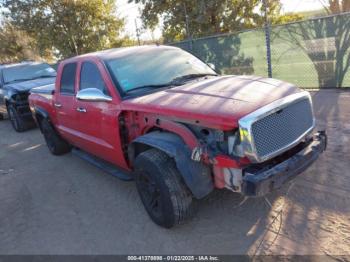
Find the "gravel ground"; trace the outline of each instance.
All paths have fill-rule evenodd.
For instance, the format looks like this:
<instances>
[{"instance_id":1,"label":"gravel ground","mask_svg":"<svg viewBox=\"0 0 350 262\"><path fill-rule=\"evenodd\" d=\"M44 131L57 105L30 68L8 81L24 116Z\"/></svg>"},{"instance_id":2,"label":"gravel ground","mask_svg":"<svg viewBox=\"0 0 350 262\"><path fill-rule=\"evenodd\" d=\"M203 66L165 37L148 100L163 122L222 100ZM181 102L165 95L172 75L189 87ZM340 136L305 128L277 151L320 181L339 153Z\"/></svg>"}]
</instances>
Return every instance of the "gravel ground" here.
<instances>
[{"instance_id":1,"label":"gravel ground","mask_svg":"<svg viewBox=\"0 0 350 262\"><path fill-rule=\"evenodd\" d=\"M0 254L200 254L326 254L332 257L338 255L350 255L350 92L332 91L313 92L315 110L319 128L326 128L329 136L329 148L310 169L280 190L260 199L249 199L245 201L242 197L227 191L216 191L204 200L196 202L196 210L193 221L170 230L162 229L151 222L140 201L133 182L123 182L99 170L71 154L60 157L50 155L39 130L35 129L21 134L15 133L7 120L0 122Z\"/></svg>"}]
</instances>

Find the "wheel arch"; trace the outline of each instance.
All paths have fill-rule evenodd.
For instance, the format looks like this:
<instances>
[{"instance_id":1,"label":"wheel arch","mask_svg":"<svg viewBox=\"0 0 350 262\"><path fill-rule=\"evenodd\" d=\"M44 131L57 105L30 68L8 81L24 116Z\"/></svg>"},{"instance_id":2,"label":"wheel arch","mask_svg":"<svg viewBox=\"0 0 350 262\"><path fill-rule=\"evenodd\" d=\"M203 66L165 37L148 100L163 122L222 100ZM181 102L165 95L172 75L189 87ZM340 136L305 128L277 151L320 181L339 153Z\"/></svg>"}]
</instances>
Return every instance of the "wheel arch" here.
<instances>
[{"instance_id":1,"label":"wheel arch","mask_svg":"<svg viewBox=\"0 0 350 262\"><path fill-rule=\"evenodd\" d=\"M5 94L3 98L6 106L10 105L8 104L14 104L12 105L16 106L16 97L18 93L13 90L8 90Z\"/></svg>"},{"instance_id":2,"label":"wheel arch","mask_svg":"<svg viewBox=\"0 0 350 262\"><path fill-rule=\"evenodd\" d=\"M44 109L39 107L35 107L33 116L34 116L35 121L36 121L39 128L42 133L41 121L44 119L49 120L47 121L51 122L50 119L49 113Z\"/></svg>"},{"instance_id":3,"label":"wheel arch","mask_svg":"<svg viewBox=\"0 0 350 262\"><path fill-rule=\"evenodd\" d=\"M138 155L143 152L152 148L155 148L165 153L172 158L173 158L180 173L185 183L192 193L195 198L199 199L204 197L210 193L214 188L211 170L210 167L200 162L193 161L191 158L191 150L189 146L185 144L184 140L177 134L169 132L153 131L137 138L128 146L128 156L132 165Z\"/></svg>"},{"instance_id":4,"label":"wheel arch","mask_svg":"<svg viewBox=\"0 0 350 262\"><path fill-rule=\"evenodd\" d=\"M12 106L16 107L16 104L14 99L12 95L11 97L5 96L4 99L4 103L6 107L6 110L9 106L10 105L14 105Z\"/></svg>"}]
</instances>

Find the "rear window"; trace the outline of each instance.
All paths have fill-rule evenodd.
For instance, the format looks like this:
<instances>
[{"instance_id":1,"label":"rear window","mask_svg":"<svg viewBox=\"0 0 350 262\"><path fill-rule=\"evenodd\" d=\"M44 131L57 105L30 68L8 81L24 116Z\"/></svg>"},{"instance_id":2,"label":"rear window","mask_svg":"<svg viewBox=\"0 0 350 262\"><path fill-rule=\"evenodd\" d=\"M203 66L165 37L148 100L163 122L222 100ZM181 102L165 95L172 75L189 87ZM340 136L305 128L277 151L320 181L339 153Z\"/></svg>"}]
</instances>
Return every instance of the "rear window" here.
<instances>
[{"instance_id":1,"label":"rear window","mask_svg":"<svg viewBox=\"0 0 350 262\"><path fill-rule=\"evenodd\" d=\"M61 78L60 87L60 93L67 94L74 94L75 92L75 80L77 65L76 63L69 63L71 64L66 64L63 69Z\"/></svg>"}]
</instances>

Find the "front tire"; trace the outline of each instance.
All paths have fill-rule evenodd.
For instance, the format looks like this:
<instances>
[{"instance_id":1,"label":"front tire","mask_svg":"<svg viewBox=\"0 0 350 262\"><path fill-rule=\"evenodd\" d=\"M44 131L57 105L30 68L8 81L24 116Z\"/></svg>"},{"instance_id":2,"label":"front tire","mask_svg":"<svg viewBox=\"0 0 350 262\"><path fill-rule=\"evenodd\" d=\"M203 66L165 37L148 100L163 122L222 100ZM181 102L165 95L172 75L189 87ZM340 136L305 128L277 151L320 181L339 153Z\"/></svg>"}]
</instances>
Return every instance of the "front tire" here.
<instances>
[{"instance_id":1,"label":"front tire","mask_svg":"<svg viewBox=\"0 0 350 262\"><path fill-rule=\"evenodd\" d=\"M62 155L66 153L70 152L71 148L69 144L59 136L59 135L48 120L44 119L40 121L40 123L41 129L45 139L47 145L50 151L53 155Z\"/></svg>"},{"instance_id":2,"label":"front tire","mask_svg":"<svg viewBox=\"0 0 350 262\"><path fill-rule=\"evenodd\" d=\"M7 107L8 115L12 125L16 132L22 132L28 129L27 127L26 129L26 124L24 120L20 117L14 105L10 104Z\"/></svg>"},{"instance_id":3,"label":"front tire","mask_svg":"<svg viewBox=\"0 0 350 262\"><path fill-rule=\"evenodd\" d=\"M153 221L157 224L166 228L170 228L177 224L181 224L191 215L192 203L192 195L182 180L182 178L177 169L174 161L165 153L156 149L152 149L142 153L136 158L135 165L135 181L139 194L147 212Z\"/></svg>"}]
</instances>

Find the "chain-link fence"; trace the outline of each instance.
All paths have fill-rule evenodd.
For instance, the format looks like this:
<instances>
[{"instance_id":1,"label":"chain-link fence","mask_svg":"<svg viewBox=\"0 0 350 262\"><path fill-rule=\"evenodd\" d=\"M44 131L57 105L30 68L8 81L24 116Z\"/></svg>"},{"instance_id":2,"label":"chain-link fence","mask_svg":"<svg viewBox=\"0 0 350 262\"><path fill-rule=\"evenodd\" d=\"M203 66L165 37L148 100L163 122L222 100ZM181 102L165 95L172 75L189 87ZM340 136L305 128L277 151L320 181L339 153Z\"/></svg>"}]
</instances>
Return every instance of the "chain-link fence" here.
<instances>
[{"instance_id":1,"label":"chain-link fence","mask_svg":"<svg viewBox=\"0 0 350 262\"><path fill-rule=\"evenodd\" d=\"M350 13L330 16L270 27L271 62L272 66L272 77L293 83L304 88L321 88L350 87ZM235 33L208 37L174 43L172 45L182 48L194 54L208 63L213 63L222 74L251 74L263 76L268 76L265 34L265 29L255 29Z\"/></svg>"}]
</instances>

